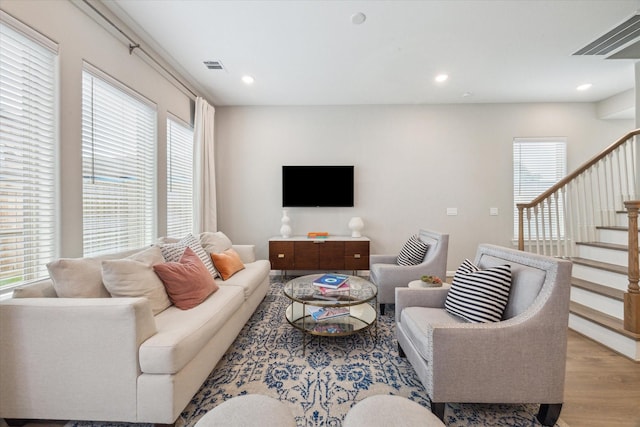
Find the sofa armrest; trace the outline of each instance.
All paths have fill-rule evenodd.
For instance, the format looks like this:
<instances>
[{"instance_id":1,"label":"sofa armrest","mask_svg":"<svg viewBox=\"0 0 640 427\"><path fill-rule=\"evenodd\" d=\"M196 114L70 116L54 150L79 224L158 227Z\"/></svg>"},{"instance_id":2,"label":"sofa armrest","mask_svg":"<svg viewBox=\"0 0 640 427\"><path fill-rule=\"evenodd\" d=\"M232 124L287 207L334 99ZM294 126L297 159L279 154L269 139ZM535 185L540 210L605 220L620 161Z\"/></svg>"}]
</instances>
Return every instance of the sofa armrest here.
<instances>
[{"instance_id":1,"label":"sofa armrest","mask_svg":"<svg viewBox=\"0 0 640 427\"><path fill-rule=\"evenodd\" d=\"M241 245L235 244L231 246L239 255L243 263L250 263L256 261L255 250L255 245Z\"/></svg>"},{"instance_id":2,"label":"sofa armrest","mask_svg":"<svg viewBox=\"0 0 640 427\"><path fill-rule=\"evenodd\" d=\"M147 298L19 298L0 301L0 390L12 390L0 399L0 414L7 418L100 419L111 416L109 410L115 407L130 419L135 419L136 385L140 371L138 357L140 344L156 333L155 321Z\"/></svg>"},{"instance_id":3,"label":"sofa armrest","mask_svg":"<svg viewBox=\"0 0 640 427\"><path fill-rule=\"evenodd\" d=\"M444 282L442 287L422 288L395 288L395 311L396 323L400 323L400 316L403 309L414 306L436 308L443 308L445 300L451 285Z\"/></svg>"}]
</instances>

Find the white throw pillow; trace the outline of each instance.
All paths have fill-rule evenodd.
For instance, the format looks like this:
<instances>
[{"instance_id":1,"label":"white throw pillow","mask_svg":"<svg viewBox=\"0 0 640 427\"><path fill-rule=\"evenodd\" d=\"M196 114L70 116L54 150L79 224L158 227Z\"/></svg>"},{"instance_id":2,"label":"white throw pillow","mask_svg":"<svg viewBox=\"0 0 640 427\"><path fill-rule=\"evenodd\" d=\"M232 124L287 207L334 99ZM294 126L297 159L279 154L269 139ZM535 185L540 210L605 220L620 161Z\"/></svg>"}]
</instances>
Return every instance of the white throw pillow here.
<instances>
[{"instance_id":1,"label":"white throw pillow","mask_svg":"<svg viewBox=\"0 0 640 427\"><path fill-rule=\"evenodd\" d=\"M232 244L231 240L222 232L218 231L219 232L204 232L200 234L200 242L207 253L221 253L231 248Z\"/></svg>"},{"instance_id":2,"label":"white throw pillow","mask_svg":"<svg viewBox=\"0 0 640 427\"><path fill-rule=\"evenodd\" d=\"M451 286L445 301L445 309L450 313L475 323L497 322L501 320L508 301L511 284L511 269L509 265L503 265L481 270L466 258L454 275Z\"/></svg>"},{"instance_id":3,"label":"white throw pillow","mask_svg":"<svg viewBox=\"0 0 640 427\"><path fill-rule=\"evenodd\" d=\"M154 315L160 313L171 305L163 283L153 269L153 265L162 264L165 260L159 247L152 247L123 259L102 261L102 278L104 285L112 297L146 297L149 301Z\"/></svg>"},{"instance_id":4,"label":"white throw pillow","mask_svg":"<svg viewBox=\"0 0 640 427\"><path fill-rule=\"evenodd\" d=\"M55 290L59 298L99 298L110 297L109 293L103 284L102 280L101 261L95 258L61 258L46 264L47 268Z\"/></svg>"},{"instance_id":5,"label":"white throw pillow","mask_svg":"<svg viewBox=\"0 0 640 427\"><path fill-rule=\"evenodd\" d=\"M161 246L162 254L167 262L179 262L184 253L185 247L190 247L193 251L201 260L207 268L213 278L218 277L218 273L215 268L210 256L205 250L200 242L196 237L189 233L189 234L179 241L180 242L174 243L164 244Z\"/></svg>"}]
</instances>

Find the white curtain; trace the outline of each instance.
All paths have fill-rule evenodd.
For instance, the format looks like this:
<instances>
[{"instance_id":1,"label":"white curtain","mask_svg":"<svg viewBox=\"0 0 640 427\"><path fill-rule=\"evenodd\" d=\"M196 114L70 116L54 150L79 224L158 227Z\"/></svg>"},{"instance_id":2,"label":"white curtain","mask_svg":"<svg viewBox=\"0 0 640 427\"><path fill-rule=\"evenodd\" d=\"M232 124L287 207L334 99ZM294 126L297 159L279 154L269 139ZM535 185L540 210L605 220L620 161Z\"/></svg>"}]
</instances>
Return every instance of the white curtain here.
<instances>
[{"instance_id":1,"label":"white curtain","mask_svg":"<svg viewBox=\"0 0 640 427\"><path fill-rule=\"evenodd\" d=\"M197 96L195 108L194 133L194 183L193 187L194 195L193 201L194 205L194 215L193 230L195 234L205 231L217 231L217 218L214 143L214 126L215 108L204 99Z\"/></svg>"}]
</instances>

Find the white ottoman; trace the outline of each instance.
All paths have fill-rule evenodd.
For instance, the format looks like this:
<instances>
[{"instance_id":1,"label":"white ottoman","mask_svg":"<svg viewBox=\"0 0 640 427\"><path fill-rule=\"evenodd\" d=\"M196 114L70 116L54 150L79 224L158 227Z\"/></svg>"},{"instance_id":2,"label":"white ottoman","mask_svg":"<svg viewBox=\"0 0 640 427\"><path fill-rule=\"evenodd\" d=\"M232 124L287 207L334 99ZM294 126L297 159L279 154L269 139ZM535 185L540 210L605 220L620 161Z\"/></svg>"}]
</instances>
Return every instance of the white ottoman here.
<instances>
[{"instance_id":1,"label":"white ottoman","mask_svg":"<svg viewBox=\"0 0 640 427\"><path fill-rule=\"evenodd\" d=\"M385 427L389 426L400 427L425 427L446 426L443 422L428 409L404 397L391 395L378 395L371 396L359 402L350 409L344 420L343 427Z\"/></svg>"},{"instance_id":2,"label":"white ottoman","mask_svg":"<svg viewBox=\"0 0 640 427\"><path fill-rule=\"evenodd\" d=\"M296 427L295 419L286 404L283 403L278 400L267 396L254 394L250 394L235 397L222 403L207 413L197 422L195 426L200 427L231 427Z\"/></svg>"}]
</instances>

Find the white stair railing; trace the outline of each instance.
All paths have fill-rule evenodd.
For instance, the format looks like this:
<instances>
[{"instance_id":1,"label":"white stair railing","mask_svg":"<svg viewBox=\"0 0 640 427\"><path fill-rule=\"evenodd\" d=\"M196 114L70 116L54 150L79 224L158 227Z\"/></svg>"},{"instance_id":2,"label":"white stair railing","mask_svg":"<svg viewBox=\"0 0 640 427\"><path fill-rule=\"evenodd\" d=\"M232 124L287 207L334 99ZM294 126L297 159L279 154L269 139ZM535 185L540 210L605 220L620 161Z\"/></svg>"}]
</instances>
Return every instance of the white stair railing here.
<instances>
[{"instance_id":1,"label":"white stair railing","mask_svg":"<svg viewBox=\"0 0 640 427\"><path fill-rule=\"evenodd\" d=\"M597 226L615 226L615 212L625 210L624 201L633 200L638 196L636 185L636 138L640 133L639 129L628 133L529 203L518 204L518 246L520 250L526 250L551 256L572 257L575 251L575 243L595 240Z\"/></svg>"}]
</instances>

